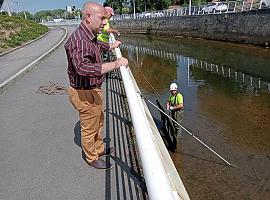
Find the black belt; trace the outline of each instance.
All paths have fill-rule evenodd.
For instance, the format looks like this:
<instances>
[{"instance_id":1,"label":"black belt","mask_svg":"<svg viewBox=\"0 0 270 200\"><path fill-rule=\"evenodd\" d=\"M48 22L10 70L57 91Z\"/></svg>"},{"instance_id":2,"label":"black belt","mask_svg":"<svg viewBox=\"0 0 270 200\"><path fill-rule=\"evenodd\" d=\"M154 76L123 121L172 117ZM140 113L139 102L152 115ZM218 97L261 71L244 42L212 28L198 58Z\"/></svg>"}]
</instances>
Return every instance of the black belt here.
<instances>
[{"instance_id":1,"label":"black belt","mask_svg":"<svg viewBox=\"0 0 270 200\"><path fill-rule=\"evenodd\" d=\"M95 89L100 87L95 86L81 87L70 86L73 87L75 89L88 90L90 90Z\"/></svg>"},{"instance_id":2,"label":"black belt","mask_svg":"<svg viewBox=\"0 0 270 200\"><path fill-rule=\"evenodd\" d=\"M179 109L175 109L171 111L180 111L185 109L181 108Z\"/></svg>"}]
</instances>

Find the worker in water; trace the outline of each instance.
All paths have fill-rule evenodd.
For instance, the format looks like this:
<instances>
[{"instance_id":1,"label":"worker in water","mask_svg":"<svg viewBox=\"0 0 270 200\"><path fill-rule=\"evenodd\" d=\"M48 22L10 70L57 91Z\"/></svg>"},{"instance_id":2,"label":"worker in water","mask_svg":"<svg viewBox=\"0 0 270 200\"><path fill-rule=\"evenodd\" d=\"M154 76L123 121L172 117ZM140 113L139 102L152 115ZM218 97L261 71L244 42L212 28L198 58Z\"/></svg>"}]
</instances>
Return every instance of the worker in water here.
<instances>
[{"instance_id":1,"label":"worker in water","mask_svg":"<svg viewBox=\"0 0 270 200\"><path fill-rule=\"evenodd\" d=\"M171 94L168 99L167 104L167 110L170 110L171 112L171 117L180 124L181 124L183 120L184 106L183 102L183 98L182 94L178 92L178 87L176 83L172 83L170 86L170 90ZM181 139L181 127L177 124L174 121L173 123L175 130L176 137L177 139Z\"/></svg>"}]
</instances>

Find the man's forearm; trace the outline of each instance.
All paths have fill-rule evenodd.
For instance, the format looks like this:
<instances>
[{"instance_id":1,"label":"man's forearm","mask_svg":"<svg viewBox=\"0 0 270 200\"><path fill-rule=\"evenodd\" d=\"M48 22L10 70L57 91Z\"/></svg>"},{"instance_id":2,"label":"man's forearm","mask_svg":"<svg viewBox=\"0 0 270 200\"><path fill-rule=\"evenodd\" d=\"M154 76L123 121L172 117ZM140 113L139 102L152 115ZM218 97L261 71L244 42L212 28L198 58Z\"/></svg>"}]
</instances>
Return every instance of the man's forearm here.
<instances>
[{"instance_id":1,"label":"man's forearm","mask_svg":"<svg viewBox=\"0 0 270 200\"><path fill-rule=\"evenodd\" d=\"M113 68L114 70L116 66L115 62L107 62L109 63L104 63L102 64L101 73L102 75L107 73L113 70Z\"/></svg>"},{"instance_id":2,"label":"man's forearm","mask_svg":"<svg viewBox=\"0 0 270 200\"><path fill-rule=\"evenodd\" d=\"M120 59L119 57L116 61L112 62L104 63L103 62L101 70L101 74L105 74L113 70L113 69L117 69L121 67L122 66L128 66L128 60L126 58L122 57Z\"/></svg>"},{"instance_id":3,"label":"man's forearm","mask_svg":"<svg viewBox=\"0 0 270 200\"><path fill-rule=\"evenodd\" d=\"M175 106L174 109L179 109L183 108L183 104L179 104Z\"/></svg>"}]
</instances>

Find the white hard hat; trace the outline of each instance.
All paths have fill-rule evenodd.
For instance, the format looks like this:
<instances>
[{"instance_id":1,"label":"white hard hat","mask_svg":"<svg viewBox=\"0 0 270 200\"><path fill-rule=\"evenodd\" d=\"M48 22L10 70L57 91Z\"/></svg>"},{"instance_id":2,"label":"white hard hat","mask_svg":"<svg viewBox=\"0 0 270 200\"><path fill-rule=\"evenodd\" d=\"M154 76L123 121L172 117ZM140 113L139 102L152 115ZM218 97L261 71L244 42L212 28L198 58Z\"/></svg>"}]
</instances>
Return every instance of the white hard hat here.
<instances>
[{"instance_id":1,"label":"white hard hat","mask_svg":"<svg viewBox=\"0 0 270 200\"><path fill-rule=\"evenodd\" d=\"M177 90L178 88L177 84L175 83L171 83L170 88L171 92L173 90Z\"/></svg>"}]
</instances>

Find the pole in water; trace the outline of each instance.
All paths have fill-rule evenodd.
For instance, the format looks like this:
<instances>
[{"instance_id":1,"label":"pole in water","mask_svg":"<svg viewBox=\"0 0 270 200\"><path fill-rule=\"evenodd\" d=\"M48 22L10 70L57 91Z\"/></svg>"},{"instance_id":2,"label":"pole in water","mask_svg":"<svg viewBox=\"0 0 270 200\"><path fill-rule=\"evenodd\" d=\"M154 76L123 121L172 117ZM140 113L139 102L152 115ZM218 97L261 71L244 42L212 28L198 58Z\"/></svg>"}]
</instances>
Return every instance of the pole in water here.
<instances>
[{"instance_id":1,"label":"pole in water","mask_svg":"<svg viewBox=\"0 0 270 200\"><path fill-rule=\"evenodd\" d=\"M156 108L161 112L171 119L171 120L177 124L182 128L189 134L198 141L209 150L222 160L228 165L233 167L238 168L236 165L232 164L225 159L217 153L211 148L198 138L184 127L176 121L170 117L167 113L163 111L159 108L152 102L141 95L143 99L144 98L145 99Z\"/></svg>"}]
</instances>

